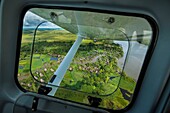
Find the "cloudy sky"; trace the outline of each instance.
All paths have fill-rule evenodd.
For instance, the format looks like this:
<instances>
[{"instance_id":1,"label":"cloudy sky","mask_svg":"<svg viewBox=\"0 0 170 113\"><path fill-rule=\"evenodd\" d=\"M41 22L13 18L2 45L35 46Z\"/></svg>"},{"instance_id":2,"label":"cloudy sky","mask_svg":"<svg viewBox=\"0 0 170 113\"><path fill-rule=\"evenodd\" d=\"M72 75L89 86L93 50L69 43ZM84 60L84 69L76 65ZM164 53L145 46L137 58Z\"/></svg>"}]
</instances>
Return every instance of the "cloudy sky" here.
<instances>
[{"instance_id":1,"label":"cloudy sky","mask_svg":"<svg viewBox=\"0 0 170 113\"><path fill-rule=\"evenodd\" d=\"M29 28L34 28L35 27L40 23L44 21L48 21L35 14L29 11L28 11L25 16L24 19L23 27L27 28L31 27ZM50 22L46 22L48 23L44 23L39 27L44 28L60 28L60 27Z\"/></svg>"}]
</instances>

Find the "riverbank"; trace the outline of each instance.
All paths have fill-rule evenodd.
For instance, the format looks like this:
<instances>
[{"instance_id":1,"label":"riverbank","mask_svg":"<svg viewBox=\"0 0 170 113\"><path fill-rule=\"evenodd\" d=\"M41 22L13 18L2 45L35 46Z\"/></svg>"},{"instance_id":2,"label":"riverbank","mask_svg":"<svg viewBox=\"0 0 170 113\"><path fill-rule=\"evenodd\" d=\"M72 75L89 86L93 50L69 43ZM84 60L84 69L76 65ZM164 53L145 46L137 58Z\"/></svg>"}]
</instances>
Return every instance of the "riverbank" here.
<instances>
[{"instance_id":1,"label":"riverbank","mask_svg":"<svg viewBox=\"0 0 170 113\"><path fill-rule=\"evenodd\" d=\"M136 41L131 41L130 44L130 49L128 55L128 57L126 61L124 70L128 76L132 78L133 78L136 82L138 78L143 64L144 60L147 50L148 46L141 44ZM129 46L127 41L114 41L114 43L116 43L122 46L124 54L123 57L118 60L118 66L122 69L124 64L128 49Z\"/></svg>"}]
</instances>

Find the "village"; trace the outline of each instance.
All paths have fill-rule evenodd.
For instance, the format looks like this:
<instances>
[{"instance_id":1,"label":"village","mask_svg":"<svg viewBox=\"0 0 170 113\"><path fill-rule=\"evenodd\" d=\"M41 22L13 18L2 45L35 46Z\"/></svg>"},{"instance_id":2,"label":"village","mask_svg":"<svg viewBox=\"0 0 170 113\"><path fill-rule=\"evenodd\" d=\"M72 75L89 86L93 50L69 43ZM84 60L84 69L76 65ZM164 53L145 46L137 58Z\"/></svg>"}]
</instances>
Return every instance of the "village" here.
<instances>
[{"instance_id":1,"label":"village","mask_svg":"<svg viewBox=\"0 0 170 113\"><path fill-rule=\"evenodd\" d=\"M125 72L117 66L118 59L122 57L123 55L122 47L118 44L108 41L102 40L95 42L89 39L85 39L82 43L77 52L61 83L57 92L55 96L61 98L65 99L66 98L70 100L74 99L78 102L83 101L87 104L87 96L90 95L102 96L107 95L114 95L103 100L101 106L109 108L120 108L126 106L130 102L135 85L135 81L127 76ZM39 35L35 42L35 46L32 58L32 64L30 64L31 48L31 44L32 38L30 32L26 32L23 36L23 41L21 46L19 67L18 74L18 79L21 86L28 90L35 92L38 90L40 83L48 83L56 70L62 61L68 51L74 42L76 36L68 32L62 31L56 31L51 30L49 31L39 31ZM82 97L76 100L74 95L78 94L76 93L81 93ZM55 33L60 33L60 36L51 35ZM116 99L113 101L109 101L111 97ZM117 98L123 100L117 103ZM49 39L45 38L50 35ZM66 96L69 91L70 95ZM113 103L109 105L108 103Z\"/></svg>"}]
</instances>

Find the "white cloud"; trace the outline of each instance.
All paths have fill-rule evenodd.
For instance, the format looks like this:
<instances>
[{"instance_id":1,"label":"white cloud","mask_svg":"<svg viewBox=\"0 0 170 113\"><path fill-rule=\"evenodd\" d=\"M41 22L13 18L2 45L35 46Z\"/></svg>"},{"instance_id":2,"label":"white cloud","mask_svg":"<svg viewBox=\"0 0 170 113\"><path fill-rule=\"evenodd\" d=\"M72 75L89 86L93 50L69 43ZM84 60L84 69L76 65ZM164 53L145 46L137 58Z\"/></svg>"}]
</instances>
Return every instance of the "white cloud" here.
<instances>
[{"instance_id":1,"label":"white cloud","mask_svg":"<svg viewBox=\"0 0 170 113\"><path fill-rule=\"evenodd\" d=\"M35 27L39 24L44 21L48 21L47 22L42 24L40 27L41 28L60 28L60 27L52 23L47 20L46 20L43 18L29 11L25 14L24 20L23 27Z\"/></svg>"}]
</instances>

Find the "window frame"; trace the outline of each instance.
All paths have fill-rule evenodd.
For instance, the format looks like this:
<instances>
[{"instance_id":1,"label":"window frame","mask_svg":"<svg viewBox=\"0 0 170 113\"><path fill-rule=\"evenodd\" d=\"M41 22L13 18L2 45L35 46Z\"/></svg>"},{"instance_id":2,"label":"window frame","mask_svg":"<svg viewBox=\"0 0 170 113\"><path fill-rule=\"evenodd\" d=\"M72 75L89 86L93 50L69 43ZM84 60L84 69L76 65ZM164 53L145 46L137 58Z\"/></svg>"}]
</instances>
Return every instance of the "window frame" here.
<instances>
[{"instance_id":1,"label":"window frame","mask_svg":"<svg viewBox=\"0 0 170 113\"><path fill-rule=\"evenodd\" d=\"M33 8L37 8L54 9L72 10L79 11L84 11L100 13L107 14L112 14L124 16L129 16L142 18L146 20L150 26L152 31L152 36L150 41L150 45L148 47L148 51L147 49L146 53L141 69L133 94L132 100L130 102L125 108L118 110L109 109L103 108L98 107L98 109L102 109L107 111L110 112L119 112L121 113L129 110L133 105L134 104L140 90L140 88L142 84L142 82L145 76L145 73L149 64L151 58L155 47L157 42L158 33L159 31L158 26L155 20L151 17L149 15L136 13L130 12L131 13L108 10L99 9L98 7L94 8L84 8L78 7L60 6L56 6L38 5L33 4L31 5L26 5L21 12L20 18L19 20L21 24L19 24L19 29L17 43L17 47L15 65L15 72L14 76L15 82L17 86L21 91L26 92L30 92L30 91L25 89L20 85L17 74L18 74L18 70L20 54L21 44L22 39L22 35L23 29L22 30L23 24L23 20L26 13L29 9ZM63 99L53 96L52 97L54 98L70 102L87 106L92 106L82 103L80 103L73 101ZM37 93L36 91L35 93ZM48 96L47 94L46 96Z\"/></svg>"}]
</instances>

